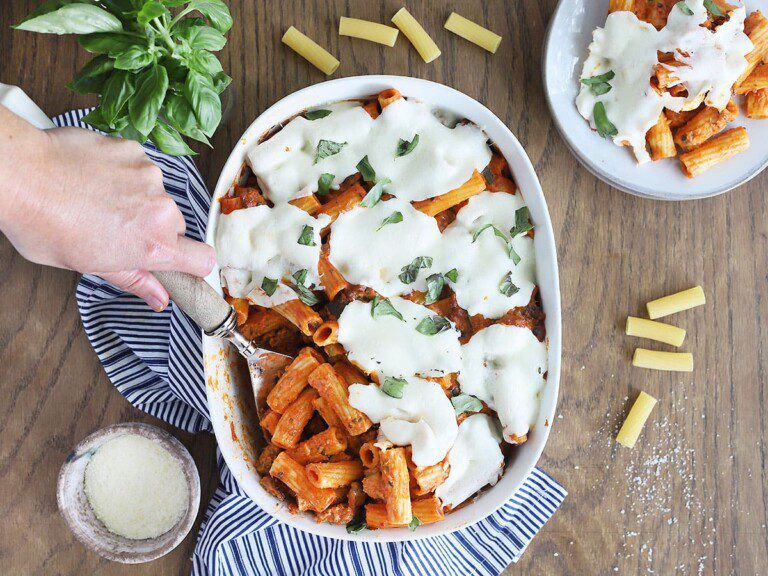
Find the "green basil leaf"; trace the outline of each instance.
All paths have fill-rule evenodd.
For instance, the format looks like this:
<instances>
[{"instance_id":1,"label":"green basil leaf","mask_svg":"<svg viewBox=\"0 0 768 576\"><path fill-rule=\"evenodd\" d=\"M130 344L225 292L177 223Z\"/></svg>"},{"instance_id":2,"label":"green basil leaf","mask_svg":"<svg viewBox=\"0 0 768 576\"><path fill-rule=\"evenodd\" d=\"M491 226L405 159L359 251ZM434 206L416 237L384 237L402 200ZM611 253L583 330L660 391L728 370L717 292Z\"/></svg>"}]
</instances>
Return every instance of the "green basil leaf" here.
<instances>
[{"instance_id":1,"label":"green basil leaf","mask_svg":"<svg viewBox=\"0 0 768 576\"><path fill-rule=\"evenodd\" d=\"M403 316L394 307L388 299L383 299L376 295L371 302L371 316L375 318L389 315L393 316L402 321L404 321Z\"/></svg>"},{"instance_id":2,"label":"green basil leaf","mask_svg":"<svg viewBox=\"0 0 768 576\"><path fill-rule=\"evenodd\" d=\"M381 391L387 395L394 398L401 399L403 396L403 389L408 383L405 379L390 377L385 377L383 384L381 386Z\"/></svg>"},{"instance_id":3,"label":"green basil leaf","mask_svg":"<svg viewBox=\"0 0 768 576\"><path fill-rule=\"evenodd\" d=\"M397 147L395 156L398 157L406 156L412 152L418 144L419 140L419 135L415 134L413 138L410 142L402 139L400 139Z\"/></svg>"},{"instance_id":4,"label":"green basil leaf","mask_svg":"<svg viewBox=\"0 0 768 576\"><path fill-rule=\"evenodd\" d=\"M364 508L362 508L351 521L346 524L346 530L348 534L357 534L366 529L365 519Z\"/></svg>"},{"instance_id":5,"label":"green basil leaf","mask_svg":"<svg viewBox=\"0 0 768 576\"><path fill-rule=\"evenodd\" d=\"M163 16L170 16L170 11L162 3L155 0L148 0L143 5L136 15L137 20L142 26L147 24L156 18L159 18Z\"/></svg>"},{"instance_id":6,"label":"green basil leaf","mask_svg":"<svg viewBox=\"0 0 768 576\"><path fill-rule=\"evenodd\" d=\"M212 80L214 88L217 94L221 94L232 82L232 78L223 72L219 72L213 76Z\"/></svg>"},{"instance_id":7,"label":"green basil leaf","mask_svg":"<svg viewBox=\"0 0 768 576\"><path fill-rule=\"evenodd\" d=\"M725 15L723 12L713 0L704 0L704 6L713 16L720 17Z\"/></svg>"},{"instance_id":8,"label":"green basil leaf","mask_svg":"<svg viewBox=\"0 0 768 576\"><path fill-rule=\"evenodd\" d=\"M610 136L614 136L618 134L617 128L610 121L607 117L607 114L603 102L597 102L593 109L593 115L596 127L599 135L604 138Z\"/></svg>"},{"instance_id":9,"label":"green basil leaf","mask_svg":"<svg viewBox=\"0 0 768 576\"><path fill-rule=\"evenodd\" d=\"M222 66L217 57L210 52L203 50L194 50L186 57L186 63L190 69L212 77L217 74L222 72Z\"/></svg>"},{"instance_id":10,"label":"green basil leaf","mask_svg":"<svg viewBox=\"0 0 768 576\"><path fill-rule=\"evenodd\" d=\"M326 195L330 193L330 188L332 184L335 177L332 173L323 173L320 177L318 181L318 195Z\"/></svg>"},{"instance_id":11,"label":"green basil leaf","mask_svg":"<svg viewBox=\"0 0 768 576\"><path fill-rule=\"evenodd\" d=\"M112 129L110 125L104 119L102 113L101 108L97 107L84 116L83 115L82 121L96 129L105 132L110 132Z\"/></svg>"},{"instance_id":12,"label":"green basil leaf","mask_svg":"<svg viewBox=\"0 0 768 576\"><path fill-rule=\"evenodd\" d=\"M306 246L316 246L314 239L314 231L313 227L308 225L304 225L302 231L298 240L298 244Z\"/></svg>"},{"instance_id":13,"label":"green basil leaf","mask_svg":"<svg viewBox=\"0 0 768 576\"><path fill-rule=\"evenodd\" d=\"M141 6L140 0L99 0L100 5L101 4L114 14L122 16L124 14L137 11Z\"/></svg>"},{"instance_id":14,"label":"green basil leaf","mask_svg":"<svg viewBox=\"0 0 768 576\"><path fill-rule=\"evenodd\" d=\"M124 52L115 55L115 68L122 70L139 70L155 62L155 57L145 46L133 45Z\"/></svg>"},{"instance_id":15,"label":"green basil leaf","mask_svg":"<svg viewBox=\"0 0 768 576\"><path fill-rule=\"evenodd\" d=\"M473 244L477 239L484 231L488 229L492 229L495 235L500 238L506 243L508 243L508 240L505 234L494 225L489 223L482 226L474 232L472 240Z\"/></svg>"},{"instance_id":16,"label":"green basil leaf","mask_svg":"<svg viewBox=\"0 0 768 576\"><path fill-rule=\"evenodd\" d=\"M206 136L210 137L218 126L221 119L221 102L218 95L209 77L191 69L185 81L184 90L184 94L188 101L191 105L198 122L200 129Z\"/></svg>"},{"instance_id":17,"label":"green basil leaf","mask_svg":"<svg viewBox=\"0 0 768 576\"><path fill-rule=\"evenodd\" d=\"M356 166L357 170L359 171L364 181L369 182L376 182L376 174L368 159L368 157L366 154Z\"/></svg>"},{"instance_id":18,"label":"green basil leaf","mask_svg":"<svg viewBox=\"0 0 768 576\"><path fill-rule=\"evenodd\" d=\"M41 33L64 34L88 34L98 32L114 32L123 30L121 21L109 12L97 6L83 3L64 5L52 11L31 17L14 26L15 29Z\"/></svg>"},{"instance_id":19,"label":"green basil leaf","mask_svg":"<svg viewBox=\"0 0 768 576\"><path fill-rule=\"evenodd\" d=\"M120 131L120 135L127 139L134 140L142 144L143 144L148 140L147 136L139 132L133 125L129 123L125 128Z\"/></svg>"},{"instance_id":20,"label":"green basil leaf","mask_svg":"<svg viewBox=\"0 0 768 576\"><path fill-rule=\"evenodd\" d=\"M413 532L423 523L415 516L412 516L412 520L409 524L409 530Z\"/></svg>"},{"instance_id":21,"label":"green basil leaf","mask_svg":"<svg viewBox=\"0 0 768 576\"><path fill-rule=\"evenodd\" d=\"M483 409L483 405L480 400L473 396L465 394L459 394L459 395L451 398L451 402L457 415L467 412L479 412Z\"/></svg>"},{"instance_id":22,"label":"green basil leaf","mask_svg":"<svg viewBox=\"0 0 768 576\"><path fill-rule=\"evenodd\" d=\"M609 71L604 74L588 78L581 79L581 83L589 86L597 84L607 83L615 77L615 73L613 71Z\"/></svg>"},{"instance_id":23,"label":"green basil leaf","mask_svg":"<svg viewBox=\"0 0 768 576\"><path fill-rule=\"evenodd\" d=\"M383 193L383 187L390 182L390 178L382 178L368 191L366 195L360 203L360 205L369 208L371 208L379 202Z\"/></svg>"},{"instance_id":24,"label":"green basil leaf","mask_svg":"<svg viewBox=\"0 0 768 576\"><path fill-rule=\"evenodd\" d=\"M131 122L136 130L145 136L150 134L155 126L159 112L168 88L168 78L165 68L156 64L139 75L136 84L136 90L128 105Z\"/></svg>"},{"instance_id":25,"label":"green basil leaf","mask_svg":"<svg viewBox=\"0 0 768 576\"><path fill-rule=\"evenodd\" d=\"M172 29L172 33L176 36L183 36L190 28L198 26L208 26L204 19L197 17L186 17L175 24ZM184 0L183 4L186 4L188 0Z\"/></svg>"},{"instance_id":26,"label":"green basil leaf","mask_svg":"<svg viewBox=\"0 0 768 576\"><path fill-rule=\"evenodd\" d=\"M116 53L120 53L137 44L141 45L143 41L141 39L118 32L99 32L80 36L76 39L82 47L89 52L99 54Z\"/></svg>"},{"instance_id":27,"label":"green basil leaf","mask_svg":"<svg viewBox=\"0 0 768 576\"><path fill-rule=\"evenodd\" d=\"M442 274L432 274L426 278L427 292L424 303L426 305L432 304L438 300L442 292L445 282L444 278Z\"/></svg>"},{"instance_id":28,"label":"green basil leaf","mask_svg":"<svg viewBox=\"0 0 768 576\"><path fill-rule=\"evenodd\" d=\"M104 85L100 108L104 121L112 127L115 121L120 115L125 105L135 92L135 75L121 69L113 72Z\"/></svg>"},{"instance_id":29,"label":"green basil leaf","mask_svg":"<svg viewBox=\"0 0 768 576\"><path fill-rule=\"evenodd\" d=\"M684 0L679 2L676 5L684 14L690 16L694 15L694 14L693 10L689 7L685 1Z\"/></svg>"},{"instance_id":30,"label":"green basil leaf","mask_svg":"<svg viewBox=\"0 0 768 576\"><path fill-rule=\"evenodd\" d=\"M403 221L403 216L401 212L395 211L383 220L381 224L377 229L377 231L381 230L384 227L391 224L399 223Z\"/></svg>"},{"instance_id":31,"label":"green basil leaf","mask_svg":"<svg viewBox=\"0 0 768 576\"><path fill-rule=\"evenodd\" d=\"M301 284L297 284L291 287L297 294L300 301L309 306L317 305L320 301L314 293L308 288Z\"/></svg>"},{"instance_id":32,"label":"green basil leaf","mask_svg":"<svg viewBox=\"0 0 768 576\"><path fill-rule=\"evenodd\" d=\"M503 278L499 285L499 290L504 296L510 297L515 294L519 291L519 287L514 284L512 280L512 273L508 272Z\"/></svg>"},{"instance_id":33,"label":"green basil leaf","mask_svg":"<svg viewBox=\"0 0 768 576\"><path fill-rule=\"evenodd\" d=\"M197 10L209 21L212 26L222 33L226 33L232 26L233 22L229 9L225 3L221 0L192 0L187 7L187 10Z\"/></svg>"},{"instance_id":34,"label":"green basil leaf","mask_svg":"<svg viewBox=\"0 0 768 576\"><path fill-rule=\"evenodd\" d=\"M272 279L264 276L261 286L262 290L266 293L267 296L271 297L275 292L277 288L278 282L276 279Z\"/></svg>"},{"instance_id":35,"label":"green basil leaf","mask_svg":"<svg viewBox=\"0 0 768 576\"><path fill-rule=\"evenodd\" d=\"M105 55L101 55L95 57L76 74L73 80L68 86L71 89L82 94L101 93L104 84L109 76L109 74L114 68L114 61Z\"/></svg>"},{"instance_id":36,"label":"green basil leaf","mask_svg":"<svg viewBox=\"0 0 768 576\"><path fill-rule=\"evenodd\" d=\"M598 83L600 84L595 84L590 87L591 91L596 95L602 95L608 93L613 87L608 83Z\"/></svg>"},{"instance_id":37,"label":"green basil leaf","mask_svg":"<svg viewBox=\"0 0 768 576\"><path fill-rule=\"evenodd\" d=\"M456 268L452 268L449 272L445 273L445 277L452 282L457 282L458 278L458 272Z\"/></svg>"},{"instance_id":38,"label":"green basil leaf","mask_svg":"<svg viewBox=\"0 0 768 576\"><path fill-rule=\"evenodd\" d=\"M416 279L420 269L430 268L433 263L433 258L428 256L418 256L411 263L401 268L401 274L397 277L405 284L412 284Z\"/></svg>"},{"instance_id":39,"label":"green basil leaf","mask_svg":"<svg viewBox=\"0 0 768 576\"><path fill-rule=\"evenodd\" d=\"M193 26L177 33L177 37L184 38L192 49L212 51L219 51L226 45L226 39L223 34L214 28L209 26Z\"/></svg>"},{"instance_id":40,"label":"green basil leaf","mask_svg":"<svg viewBox=\"0 0 768 576\"><path fill-rule=\"evenodd\" d=\"M323 109L317 109L315 110L308 111L304 113L304 116L307 120L312 121L324 118L331 114L332 112L331 110Z\"/></svg>"},{"instance_id":41,"label":"green basil leaf","mask_svg":"<svg viewBox=\"0 0 768 576\"><path fill-rule=\"evenodd\" d=\"M155 126L149 136L153 143L163 152L172 156L187 156L196 154L184 141L181 136L177 131L161 120L157 120Z\"/></svg>"},{"instance_id":42,"label":"green basil leaf","mask_svg":"<svg viewBox=\"0 0 768 576\"><path fill-rule=\"evenodd\" d=\"M172 126L182 134L188 137L206 144L210 145L208 139L198 126L194 113L189 103L182 95L169 93L164 103L164 114L170 125Z\"/></svg>"},{"instance_id":43,"label":"green basil leaf","mask_svg":"<svg viewBox=\"0 0 768 576\"><path fill-rule=\"evenodd\" d=\"M338 143L330 140L322 139L318 141L314 162L316 165L318 161L334 155L338 154L347 143L347 142Z\"/></svg>"},{"instance_id":44,"label":"green basil leaf","mask_svg":"<svg viewBox=\"0 0 768 576\"><path fill-rule=\"evenodd\" d=\"M511 238L513 238L520 234L525 233L533 229L533 226L530 221L529 208L524 206L516 210L515 215L515 225L510 231Z\"/></svg>"},{"instance_id":45,"label":"green basil leaf","mask_svg":"<svg viewBox=\"0 0 768 576\"><path fill-rule=\"evenodd\" d=\"M444 317L437 315L428 316L421 320L416 327L416 330L423 335L432 336L451 328L450 322Z\"/></svg>"},{"instance_id":46,"label":"green basil leaf","mask_svg":"<svg viewBox=\"0 0 768 576\"><path fill-rule=\"evenodd\" d=\"M519 264L521 260L520 256L514 248L511 239L507 246L508 257L512 260L515 266Z\"/></svg>"}]
</instances>

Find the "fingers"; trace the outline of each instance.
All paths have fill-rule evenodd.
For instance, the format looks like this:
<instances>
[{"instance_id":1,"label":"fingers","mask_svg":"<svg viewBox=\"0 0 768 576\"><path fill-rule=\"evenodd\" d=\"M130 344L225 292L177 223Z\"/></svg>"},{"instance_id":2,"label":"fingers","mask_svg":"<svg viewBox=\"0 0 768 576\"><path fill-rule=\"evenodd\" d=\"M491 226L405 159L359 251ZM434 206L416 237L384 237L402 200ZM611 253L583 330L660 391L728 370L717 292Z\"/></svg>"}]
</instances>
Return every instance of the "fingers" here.
<instances>
[{"instance_id":1,"label":"fingers","mask_svg":"<svg viewBox=\"0 0 768 576\"><path fill-rule=\"evenodd\" d=\"M183 236L179 236L175 249L168 260L159 264L155 269L160 270L172 270L184 272L200 277L208 276L215 263L216 257L215 250L207 244L193 240Z\"/></svg>"},{"instance_id":2,"label":"fingers","mask_svg":"<svg viewBox=\"0 0 768 576\"><path fill-rule=\"evenodd\" d=\"M151 308L157 312L164 310L167 306L169 301L169 296L167 292L160 282L149 272L142 270L131 270L125 271L103 273L99 274L102 278L124 291L135 295L144 300Z\"/></svg>"}]
</instances>

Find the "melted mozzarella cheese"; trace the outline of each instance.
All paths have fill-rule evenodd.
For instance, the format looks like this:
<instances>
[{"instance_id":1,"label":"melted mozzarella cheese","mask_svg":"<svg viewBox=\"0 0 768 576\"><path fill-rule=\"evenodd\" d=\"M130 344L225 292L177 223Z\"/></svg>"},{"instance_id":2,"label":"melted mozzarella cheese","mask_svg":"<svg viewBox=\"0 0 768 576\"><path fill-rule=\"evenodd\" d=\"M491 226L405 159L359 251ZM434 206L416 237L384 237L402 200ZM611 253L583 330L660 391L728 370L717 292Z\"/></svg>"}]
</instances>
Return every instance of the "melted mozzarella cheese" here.
<instances>
[{"instance_id":1,"label":"melted mozzarella cheese","mask_svg":"<svg viewBox=\"0 0 768 576\"><path fill-rule=\"evenodd\" d=\"M455 412L452 404L439 384L418 378L412 377L404 387L402 399L394 398L386 394L376 385L353 384L349 389L349 400L351 405L364 413L375 423L380 423L381 440L387 440L397 446L412 445L412 460L418 466L430 466L443 460L454 442L458 431Z\"/></svg>"},{"instance_id":2,"label":"melted mozzarella cheese","mask_svg":"<svg viewBox=\"0 0 768 576\"><path fill-rule=\"evenodd\" d=\"M227 215L222 214L217 228L216 242L217 258L222 270L222 276L231 295L237 297L249 297L256 304L267 306L275 305L296 298L295 293L285 285L280 284L277 291L269 298L260 287L265 277L279 280L303 269L307 270L306 286L321 285L317 268L321 245L320 230L331 222L328 216L322 215L316 219L304 211L290 204L282 204L271 208L265 205L237 210ZM312 228L312 247L297 243L306 225Z\"/></svg>"},{"instance_id":3,"label":"melted mozzarella cheese","mask_svg":"<svg viewBox=\"0 0 768 576\"><path fill-rule=\"evenodd\" d=\"M370 162L379 177L389 178L391 182L385 187L385 191L407 201L418 201L442 194L460 186L470 178L475 170L481 171L490 163L491 155L486 136L477 126L469 124L449 128L436 117L429 105L404 99L400 99L388 105L374 123L366 150ZM419 139L413 151L397 158L396 153L400 140L411 142L417 134Z\"/></svg>"},{"instance_id":4,"label":"melted mozzarella cheese","mask_svg":"<svg viewBox=\"0 0 768 576\"><path fill-rule=\"evenodd\" d=\"M652 25L642 21L632 12L618 11L609 15L604 28L599 28L594 31L588 57L584 64L581 79L590 78L612 71L616 75L609 82L612 90L602 95L595 95L589 86L582 85L576 103L580 113L596 129L593 113L596 102L603 102L607 117L619 132L612 138L617 145L630 144L639 163L651 161L646 148L646 135L665 107L677 111L694 109L703 101L722 110L730 99L732 85L747 67L745 56L754 47L743 31L745 15L744 7L738 8L731 13L728 21L712 32L701 26L707 19L707 12L702 0L687 0L687 6L693 11L693 15L686 15L677 5L671 10L666 27L658 31ZM658 52L674 53L676 59L685 65L680 67L669 67L689 93L687 97L674 97L668 93L658 94L649 83L658 63Z\"/></svg>"},{"instance_id":5,"label":"melted mozzarella cheese","mask_svg":"<svg viewBox=\"0 0 768 576\"><path fill-rule=\"evenodd\" d=\"M425 279L432 271L425 269L420 271L414 283L404 284L398 277L404 267L420 256L435 257L440 244L440 233L435 219L414 209L410 203L394 198L380 203L371 208L357 207L343 214L331 225L330 248L330 261L349 282L370 287L380 294L387 297L425 289ZM396 212L402 213L402 222L382 226L382 221Z\"/></svg>"},{"instance_id":6,"label":"melted mozzarella cheese","mask_svg":"<svg viewBox=\"0 0 768 576\"><path fill-rule=\"evenodd\" d=\"M512 246L521 259L517 266L511 260L504 240L495 235L493 229L485 229L473 243L473 234L484 225L491 223L509 237L510 229L515 225L515 211L525 205L520 194L494 193L485 191L470 199L468 204L458 212L456 220L447 227L443 234L441 249L440 270L458 269L458 280L450 284L456 294L457 303L471 315L480 314L487 318L495 319L501 317L510 309L528 304L535 286L535 264L533 240L525 234L517 235L512 241ZM510 271L513 282L520 290L511 296L506 296L498 289L502 281Z\"/></svg>"},{"instance_id":7,"label":"melted mozzarella cheese","mask_svg":"<svg viewBox=\"0 0 768 576\"><path fill-rule=\"evenodd\" d=\"M454 327L429 337L417 331L416 327L425 317L435 315L430 309L401 298L390 298L391 305L403 316L404 321L390 315L373 317L371 303L356 301L349 303L339 317L338 341L348 351L348 358L369 373L375 373L381 376L406 377L415 375L428 376L440 376L458 371L461 365L460 357L459 333Z\"/></svg>"},{"instance_id":8,"label":"melted mozzarella cheese","mask_svg":"<svg viewBox=\"0 0 768 576\"><path fill-rule=\"evenodd\" d=\"M276 204L282 203L317 192L319 177L326 172L334 175L333 186L337 188L345 178L357 171L356 165L364 155L373 121L359 103L340 103L325 107L333 112L326 117L311 121L301 116L296 117L272 137L248 151L248 162L257 178L266 197ZM326 140L341 144L346 143L337 154L315 161L319 140Z\"/></svg>"},{"instance_id":9,"label":"melted mozzarella cheese","mask_svg":"<svg viewBox=\"0 0 768 576\"><path fill-rule=\"evenodd\" d=\"M456 440L448 455L450 467L449 475L445 482L436 489L435 494L441 499L443 506L454 508L466 500L486 485L495 485L502 473L504 458L499 446L501 438L496 422L485 414L476 414L469 417L459 426Z\"/></svg>"},{"instance_id":10,"label":"melted mozzarella cheese","mask_svg":"<svg viewBox=\"0 0 768 576\"><path fill-rule=\"evenodd\" d=\"M540 394L545 384L544 374L547 370L547 351L546 344L538 341L530 329L520 327L496 324L482 330L475 334L468 343L462 346L462 367L459 379L461 390L482 400L496 411L504 429L506 440L513 436L524 436L535 422L539 412Z\"/></svg>"}]
</instances>

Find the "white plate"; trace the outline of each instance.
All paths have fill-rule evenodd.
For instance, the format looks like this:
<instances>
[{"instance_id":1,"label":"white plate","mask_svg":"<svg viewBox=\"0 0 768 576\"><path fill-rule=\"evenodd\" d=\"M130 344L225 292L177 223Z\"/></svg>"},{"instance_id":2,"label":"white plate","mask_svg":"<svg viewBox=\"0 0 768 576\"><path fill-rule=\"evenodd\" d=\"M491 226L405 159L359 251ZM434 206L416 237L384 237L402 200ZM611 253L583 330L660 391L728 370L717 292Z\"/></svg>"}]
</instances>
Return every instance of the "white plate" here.
<instances>
[{"instance_id":1,"label":"white plate","mask_svg":"<svg viewBox=\"0 0 768 576\"><path fill-rule=\"evenodd\" d=\"M612 141L601 138L591 130L586 120L578 113L574 101L579 89L579 78L594 28L604 26L607 14L608 0L561 0L551 20L545 44L543 60L543 78L545 94L556 125L568 146L583 165L598 178L626 192L640 196L668 200L687 200L718 195L739 186L759 174L768 164L768 120L751 120L741 115L730 127L746 126L752 146L747 150L691 180L684 175L677 159L667 159L638 166L630 149L616 146ZM746 0L747 11L758 9L765 11L768 4L765 0Z\"/></svg>"},{"instance_id":2,"label":"white plate","mask_svg":"<svg viewBox=\"0 0 768 576\"><path fill-rule=\"evenodd\" d=\"M394 76L362 76L334 80L306 88L288 96L268 109L249 127L232 152L218 181L209 217L206 240L213 245L217 221L220 213L216 199L224 195L238 178L248 150L270 128L308 108L342 100L364 98L393 87L406 96L431 103L457 116L467 118L483 128L508 160L512 173L529 207L532 221L536 227L535 243L538 283L546 316L545 324L549 343L549 370L547 384L542 394L540 413L529 440L514 450L514 455L497 485L486 491L473 503L447 516L444 521L420 527L415 533L405 529L367 530L355 535L348 534L343 526L317 523L307 515L295 515L262 488L254 467L258 434L248 375L236 353L220 340L204 337L203 346L208 401L214 430L223 456L242 489L264 510L286 524L317 535L348 540L383 542L420 539L448 533L479 521L507 502L535 466L544 447L554 418L560 371L561 347L561 308L554 237L545 199L532 165L521 145L504 124L485 107L471 98L451 88L424 80ZM218 268L206 280L213 286L220 288Z\"/></svg>"}]
</instances>

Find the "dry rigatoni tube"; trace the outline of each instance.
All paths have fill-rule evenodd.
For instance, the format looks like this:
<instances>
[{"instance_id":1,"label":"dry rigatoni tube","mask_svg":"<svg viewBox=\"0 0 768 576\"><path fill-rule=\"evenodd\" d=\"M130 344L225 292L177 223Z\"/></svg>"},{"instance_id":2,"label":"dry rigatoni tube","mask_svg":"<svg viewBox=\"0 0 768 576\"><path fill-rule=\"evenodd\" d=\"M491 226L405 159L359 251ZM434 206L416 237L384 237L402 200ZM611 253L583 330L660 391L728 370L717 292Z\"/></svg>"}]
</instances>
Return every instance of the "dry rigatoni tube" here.
<instances>
[{"instance_id":1,"label":"dry rigatoni tube","mask_svg":"<svg viewBox=\"0 0 768 576\"><path fill-rule=\"evenodd\" d=\"M664 323L631 316L627 318L626 327L626 335L645 338L665 343L678 347L682 345L686 335L686 330Z\"/></svg>"},{"instance_id":2,"label":"dry rigatoni tube","mask_svg":"<svg viewBox=\"0 0 768 576\"><path fill-rule=\"evenodd\" d=\"M625 420L616 438L616 441L628 448L633 448L641 432L657 401L657 400L648 394L641 391Z\"/></svg>"},{"instance_id":3,"label":"dry rigatoni tube","mask_svg":"<svg viewBox=\"0 0 768 576\"><path fill-rule=\"evenodd\" d=\"M632 362L633 366L643 368L667 371L693 372L693 355L689 353L665 352L636 348Z\"/></svg>"},{"instance_id":4,"label":"dry rigatoni tube","mask_svg":"<svg viewBox=\"0 0 768 576\"><path fill-rule=\"evenodd\" d=\"M410 41L426 63L431 62L441 55L439 48L419 23L405 8L402 8L393 16L392 21L403 33Z\"/></svg>"},{"instance_id":5,"label":"dry rigatoni tube","mask_svg":"<svg viewBox=\"0 0 768 576\"><path fill-rule=\"evenodd\" d=\"M340 64L338 60L311 39L296 29L292 25L285 33L282 38L282 42L288 46L328 76L334 73Z\"/></svg>"},{"instance_id":6,"label":"dry rigatoni tube","mask_svg":"<svg viewBox=\"0 0 768 576\"><path fill-rule=\"evenodd\" d=\"M358 38L385 45L391 47L395 44L399 31L395 28L381 24L360 19L350 18L341 16L339 30L339 35Z\"/></svg>"},{"instance_id":7,"label":"dry rigatoni tube","mask_svg":"<svg viewBox=\"0 0 768 576\"><path fill-rule=\"evenodd\" d=\"M696 287L648 302L646 306L650 319L656 319L705 304L706 300L702 286L696 286Z\"/></svg>"},{"instance_id":8,"label":"dry rigatoni tube","mask_svg":"<svg viewBox=\"0 0 768 576\"><path fill-rule=\"evenodd\" d=\"M502 40L502 37L468 19L452 11L444 26L448 30L492 53L496 52Z\"/></svg>"}]
</instances>

